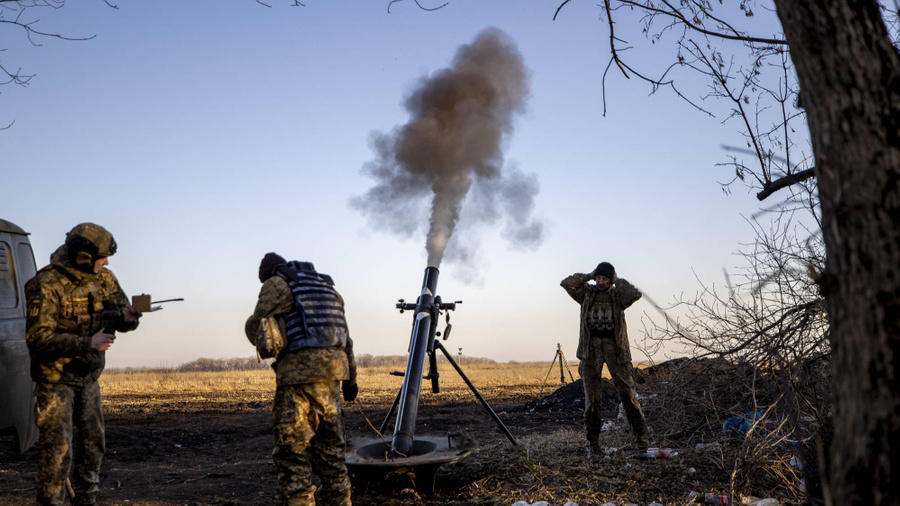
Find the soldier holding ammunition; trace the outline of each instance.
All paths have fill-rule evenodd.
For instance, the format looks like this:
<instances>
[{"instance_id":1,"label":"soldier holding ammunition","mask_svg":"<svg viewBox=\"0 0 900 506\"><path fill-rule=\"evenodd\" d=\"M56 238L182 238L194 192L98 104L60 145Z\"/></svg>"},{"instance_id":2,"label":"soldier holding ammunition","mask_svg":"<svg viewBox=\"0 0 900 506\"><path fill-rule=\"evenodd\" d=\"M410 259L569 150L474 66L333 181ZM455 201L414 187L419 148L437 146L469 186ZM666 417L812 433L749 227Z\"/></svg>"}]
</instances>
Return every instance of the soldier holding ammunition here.
<instances>
[{"instance_id":1,"label":"soldier holding ammunition","mask_svg":"<svg viewBox=\"0 0 900 506\"><path fill-rule=\"evenodd\" d=\"M584 420L590 455L597 455L599 451L599 436L602 425L600 413L601 383L602 366L606 364L635 436L639 455L646 454L649 441L648 430L644 416L635 394L632 372L631 356L624 311L642 296L641 292L627 281L617 277L614 267L609 262L602 262L589 274L576 273L564 279L560 284L573 299L581 305L580 334L576 355L580 359L579 372L583 380L585 397Z\"/></svg>"},{"instance_id":2,"label":"soldier holding ammunition","mask_svg":"<svg viewBox=\"0 0 900 506\"><path fill-rule=\"evenodd\" d=\"M70 469L74 459L74 471L71 482L72 502L76 505L95 505L99 488L100 467L105 448L104 427L101 396L98 379L105 365L105 352L115 340L114 332L135 330L142 313L130 305L114 274L105 267L117 248L114 238L107 230L93 223L83 223L76 226L67 234L65 243L52 254L50 264L39 271L26 285L28 311L26 335L31 358L31 373L35 384L35 421L40 430L38 446L37 503L49 505L62 505L65 500ZM76 428L73 447L73 424Z\"/></svg>"},{"instance_id":3,"label":"soldier holding ammunition","mask_svg":"<svg viewBox=\"0 0 900 506\"><path fill-rule=\"evenodd\" d=\"M351 487L344 460L345 440L342 415L341 393L346 401L354 401L358 392L353 346L344 315L343 302L330 276L316 272L312 263L288 261L274 253L267 253L260 264L259 279L263 283L254 313L246 322L245 332L251 343L261 350L281 339L273 339L272 332L283 334L282 345L268 351L275 356L276 388L273 410L275 441L273 456L282 494L288 505L314 505L317 497L320 504L351 505ZM312 480L312 471L320 477L321 487L317 495Z\"/></svg>"}]
</instances>

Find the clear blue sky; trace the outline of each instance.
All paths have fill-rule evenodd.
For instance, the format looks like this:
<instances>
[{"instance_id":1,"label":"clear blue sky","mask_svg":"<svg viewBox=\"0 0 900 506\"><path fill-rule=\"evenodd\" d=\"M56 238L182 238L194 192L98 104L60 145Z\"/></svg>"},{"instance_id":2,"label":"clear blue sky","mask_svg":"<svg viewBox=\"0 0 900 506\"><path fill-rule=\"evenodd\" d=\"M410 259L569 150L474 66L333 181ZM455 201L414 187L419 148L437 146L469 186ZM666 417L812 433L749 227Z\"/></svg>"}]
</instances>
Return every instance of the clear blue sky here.
<instances>
[{"instance_id":1,"label":"clear blue sky","mask_svg":"<svg viewBox=\"0 0 900 506\"><path fill-rule=\"evenodd\" d=\"M411 2L396 3L388 15L387 1L307 2L307 7L264 7L251 1L146 2L123 0L117 11L97 2L68 2L63 9L37 12L42 30L97 38L79 43L44 39L34 48L14 32L4 33L3 65L38 74L27 88L2 87L0 123L16 122L0 134L3 194L0 215L29 231L40 268L74 224L91 220L112 230L120 246L109 265L129 294L150 293L156 298L185 297L186 301L145 317L138 331L122 336L106 356L110 366L174 365L201 357L249 356L254 352L243 335L243 322L252 311L260 285L256 277L259 260L268 251L315 263L318 269L333 276L346 301L348 320L358 353L402 354L409 340L411 317L392 309L397 298L415 299L426 263L423 236L406 240L369 229L365 218L347 204L374 184L359 169L375 155L368 141L372 131L388 131L407 120L402 101L416 80L448 65L457 48L489 26L498 27L516 43L531 74L531 99L506 148L504 160L539 179L536 215L548 224L548 237L536 252L511 252L497 230L479 229L465 239L480 244L480 283L464 284L449 263L442 266L439 295L465 301L452 316L451 350L501 360L552 360L557 341L573 360L578 331L578 307L557 284L569 273L590 271L602 259L660 303L698 289L695 275L709 282L722 282L722 271L742 264L734 252L753 235L745 221L760 205L742 186L726 197L716 181L730 179L721 145L743 145L734 125L709 118L664 91L649 96L649 86L611 71L606 92L609 113L602 117L601 79L609 57L607 31L594 2L571 2L554 22L554 2L453 2L437 12L423 12ZM641 340L641 318L656 315L643 300L628 311L632 342ZM670 52L634 53L634 60L665 66Z\"/></svg>"}]
</instances>

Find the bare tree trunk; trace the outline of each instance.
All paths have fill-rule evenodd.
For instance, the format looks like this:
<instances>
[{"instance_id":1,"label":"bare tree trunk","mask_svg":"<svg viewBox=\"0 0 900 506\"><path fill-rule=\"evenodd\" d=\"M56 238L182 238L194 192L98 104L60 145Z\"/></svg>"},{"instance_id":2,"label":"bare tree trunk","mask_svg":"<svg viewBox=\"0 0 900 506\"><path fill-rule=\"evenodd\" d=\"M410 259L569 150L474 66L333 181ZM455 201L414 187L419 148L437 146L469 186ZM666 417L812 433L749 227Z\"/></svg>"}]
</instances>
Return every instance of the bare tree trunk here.
<instances>
[{"instance_id":1,"label":"bare tree trunk","mask_svg":"<svg viewBox=\"0 0 900 506\"><path fill-rule=\"evenodd\" d=\"M892 46L876 0L775 0L799 79L803 106L807 111L817 171L827 257L823 283L830 317L834 375L835 434L831 481L834 505L884 505L900 503L900 487L891 487L892 460L900 451L900 389L897 382L900 359L900 57Z\"/></svg>"}]
</instances>

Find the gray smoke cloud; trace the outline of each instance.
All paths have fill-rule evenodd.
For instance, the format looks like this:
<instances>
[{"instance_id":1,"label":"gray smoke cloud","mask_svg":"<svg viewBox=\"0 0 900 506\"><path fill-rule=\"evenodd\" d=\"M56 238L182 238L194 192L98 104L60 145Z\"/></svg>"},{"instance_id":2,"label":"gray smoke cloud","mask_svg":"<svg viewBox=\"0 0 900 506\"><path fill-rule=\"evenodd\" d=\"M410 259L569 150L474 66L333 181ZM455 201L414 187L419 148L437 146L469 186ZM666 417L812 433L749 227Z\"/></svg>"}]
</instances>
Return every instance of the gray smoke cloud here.
<instances>
[{"instance_id":1,"label":"gray smoke cloud","mask_svg":"<svg viewBox=\"0 0 900 506\"><path fill-rule=\"evenodd\" d=\"M439 267L450 242L452 253L446 259L471 268L477 255L474 241L451 240L463 213L463 203L470 207L464 215L467 231L475 224L494 224L503 220L503 236L517 249L533 249L541 244L544 234L544 224L532 217L538 186L536 176L524 174L514 168L504 171L503 146L513 131L513 120L525 111L529 90L528 73L516 45L501 30L490 28L480 33L473 42L458 49L450 67L421 78L404 101L411 118L405 125L395 127L389 134L374 132L370 140L377 157L363 166L363 173L374 178L376 183L366 194L352 199L351 206L367 215L373 227L408 237L424 228L424 214L430 210L426 243L429 266Z\"/></svg>"}]
</instances>

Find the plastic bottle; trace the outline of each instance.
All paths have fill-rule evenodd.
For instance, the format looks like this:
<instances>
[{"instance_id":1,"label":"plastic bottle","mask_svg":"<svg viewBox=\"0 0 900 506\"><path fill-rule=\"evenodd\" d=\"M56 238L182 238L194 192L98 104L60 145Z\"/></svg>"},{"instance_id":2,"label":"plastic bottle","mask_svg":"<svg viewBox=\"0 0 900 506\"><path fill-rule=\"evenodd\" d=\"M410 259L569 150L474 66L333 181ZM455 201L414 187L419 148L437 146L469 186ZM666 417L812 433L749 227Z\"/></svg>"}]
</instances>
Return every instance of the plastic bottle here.
<instances>
[{"instance_id":1,"label":"plastic bottle","mask_svg":"<svg viewBox=\"0 0 900 506\"><path fill-rule=\"evenodd\" d=\"M661 449L662 448L649 447L646 452L639 453L635 455L635 458L650 459L668 458L678 455L678 452L673 450L669 448Z\"/></svg>"},{"instance_id":2,"label":"plastic bottle","mask_svg":"<svg viewBox=\"0 0 900 506\"><path fill-rule=\"evenodd\" d=\"M702 497L698 497L699 501L698 502L702 504L730 504L730 496L726 495L722 495L710 493L705 493Z\"/></svg>"}]
</instances>

